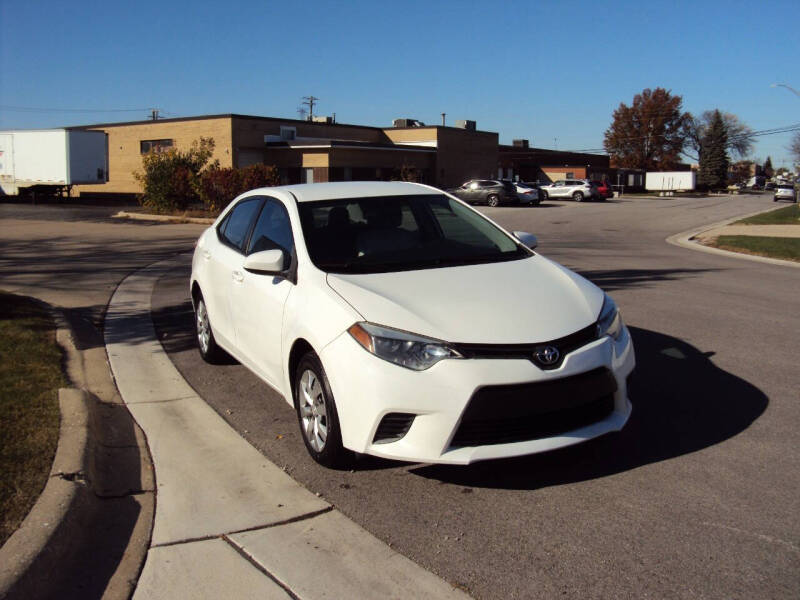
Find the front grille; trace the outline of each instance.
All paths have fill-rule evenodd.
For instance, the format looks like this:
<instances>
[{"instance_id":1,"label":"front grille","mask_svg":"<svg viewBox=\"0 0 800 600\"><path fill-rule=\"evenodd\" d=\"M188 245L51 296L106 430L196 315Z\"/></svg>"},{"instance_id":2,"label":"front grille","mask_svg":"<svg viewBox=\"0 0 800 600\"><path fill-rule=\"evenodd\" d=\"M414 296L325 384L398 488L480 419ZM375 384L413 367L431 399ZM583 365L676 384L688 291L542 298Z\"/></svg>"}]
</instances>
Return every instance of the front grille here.
<instances>
[{"instance_id":1,"label":"front grille","mask_svg":"<svg viewBox=\"0 0 800 600\"><path fill-rule=\"evenodd\" d=\"M566 355L587 344L598 339L596 324L592 324L574 333L555 340L525 344L464 344L458 343L451 346L466 358L501 359L525 359L533 361L540 368L548 370L560 367ZM558 349L560 357L554 364L546 365L536 359L535 354L538 350L547 346L552 346Z\"/></svg>"},{"instance_id":2,"label":"front grille","mask_svg":"<svg viewBox=\"0 0 800 600\"><path fill-rule=\"evenodd\" d=\"M373 443L388 443L396 441L404 437L410 428L416 415L407 413L389 413L383 417L378 427L375 435L373 439Z\"/></svg>"},{"instance_id":3,"label":"front grille","mask_svg":"<svg viewBox=\"0 0 800 600\"><path fill-rule=\"evenodd\" d=\"M601 367L583 374L549 381L510 385L489 386L476 390L464 411L460 425L451 443L451 447L463 447L509 443L546 438L565 433L601 420L610 414L614 407L614 393L617 388L616 381L609 370Z\"/></svg>"}]
</instances>

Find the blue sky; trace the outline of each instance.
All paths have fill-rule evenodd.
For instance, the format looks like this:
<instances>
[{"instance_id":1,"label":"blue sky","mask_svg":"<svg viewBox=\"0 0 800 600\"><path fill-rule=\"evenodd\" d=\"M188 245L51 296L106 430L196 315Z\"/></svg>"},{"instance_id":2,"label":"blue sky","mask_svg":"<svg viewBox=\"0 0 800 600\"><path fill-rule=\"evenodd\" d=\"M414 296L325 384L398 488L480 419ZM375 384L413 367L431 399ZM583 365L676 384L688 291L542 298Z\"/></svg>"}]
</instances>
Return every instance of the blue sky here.
<instances>
[{"instance_id":1,"label":"blue sky","mask_svg":"<svg viewBox=\"0 0 800 600\"><path fill-rule=\"evenodd\" d=\"M571 149L600 148L614 109L646 87L662 86L683 97L685 110L697 113L716 107L735 114L756 131L800 123L800 97L769 84L780 81L800 90L800 39L796 32L798 1L735 2L435 2L233 2L53 2L0 0L0 128L34 128L146 118L147 112L24 112L7 107L109 110L161 108L167 117L229 112L295 118L303 95L318 96L317 114L335 114L339 122L389 127L395 117L412 117L435 125L446 111L449 125L457 119L476 119L479 129L499 132L502 144L522 136L537 146ZM771 154L774 166L790 166L788 133L759 138L753 156L762 159Z\"/></svg>"}]
</instances>

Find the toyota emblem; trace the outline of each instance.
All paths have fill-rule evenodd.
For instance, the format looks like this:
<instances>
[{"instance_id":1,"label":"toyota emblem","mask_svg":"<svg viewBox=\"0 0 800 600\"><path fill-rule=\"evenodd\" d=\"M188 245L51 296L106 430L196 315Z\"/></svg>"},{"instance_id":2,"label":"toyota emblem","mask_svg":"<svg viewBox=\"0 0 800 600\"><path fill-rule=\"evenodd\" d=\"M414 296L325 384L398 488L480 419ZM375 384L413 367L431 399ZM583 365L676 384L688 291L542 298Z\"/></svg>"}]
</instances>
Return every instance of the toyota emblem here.
<instances>
[{"instance_id":1,"label":"toyota emblem","mask_svg":"<svg viewBox=\"0 0 800 600\"><path fill-rule=\"evenodd\" d=\"M544 365L553 365L559 360L560 356L559 350L553 346L545 346L535 349L534 355L537 361Z\"/></svg>"}]
</instances>

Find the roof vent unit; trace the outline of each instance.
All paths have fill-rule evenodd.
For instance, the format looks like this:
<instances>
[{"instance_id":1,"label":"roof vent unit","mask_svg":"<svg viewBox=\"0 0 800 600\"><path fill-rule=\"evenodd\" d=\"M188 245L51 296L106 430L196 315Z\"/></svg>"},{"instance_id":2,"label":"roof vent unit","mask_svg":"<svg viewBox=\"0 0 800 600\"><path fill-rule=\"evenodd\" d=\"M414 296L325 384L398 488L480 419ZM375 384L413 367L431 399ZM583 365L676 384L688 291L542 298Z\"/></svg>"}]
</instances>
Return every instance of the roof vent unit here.
<instances>
[{"instance_id":1,"label":"roof vent unit","mask_svg":"<svg viewBox=\"0 0 800 600\"><path fill-rule=\"evenodd\" d=\"M476 131L476 122L472 120L456 120L455 124L456 128L461 128L470 131Z\"/></svg>"},{"instance_id":2,"label":"roof vent unit","mask_svg":"<svg viewBox=\"0 0 800 600\"><path fill-rule=\"evenodd\" d=\"M313 118L313 122L317 123L328 124L332 124L334 119L330 116L314 116Z\"/></svg>"},{"instance_id":3,"label":"roof vent unit","mask_svg":"<svg viewBox=\"0 0 800 600\"><path fill-rule=\"evenodd\" d=\"M416 127L423 127L426 125L424 123L416 119L406 118L393 119L393 127L397 128Z\"/></svg>"},{"instance_id":4,"label":"roof vent unit","mask_svg":"<svg viewBox=\"0 0 800 600\"><path fill-rule=\"evenodd\" d=\"M525 139L514 139L512 142L513 147L524 148L526 149L529 148L529 140Z\"/></svg>"}]
</instances>

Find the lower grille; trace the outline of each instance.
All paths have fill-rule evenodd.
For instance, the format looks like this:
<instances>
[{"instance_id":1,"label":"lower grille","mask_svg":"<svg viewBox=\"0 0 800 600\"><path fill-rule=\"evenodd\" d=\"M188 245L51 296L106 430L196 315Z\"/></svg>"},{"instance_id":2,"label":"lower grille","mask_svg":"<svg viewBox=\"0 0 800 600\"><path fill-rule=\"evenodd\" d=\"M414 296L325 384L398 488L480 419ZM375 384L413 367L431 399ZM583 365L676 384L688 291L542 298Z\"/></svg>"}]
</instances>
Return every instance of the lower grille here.
<instances>
[{"instance_id":1,"label":"lower grille","mask_svg":"<svg viewBox=\"0 0 800 600\"><path fill-rule=\"evenodd\" d=\"M613 411L616 381L610 371L604 368L599 368L584 374L555 380L515 385L487 386L475 392L463 414L461 423L451 443L452 447L479 446L527 441L559 435L602 420Z\"/></svg>"},{"instance_id":2,"label":"lower grille","mask_svg":"<svg viewBox=\"0 0 800 600\"><path fill-rule=\"evenodd\" d=\"M378 427L375 435L373 439L373 443L388 443L396 441L404 437L410 428L416 415L407 413L389 413L383 417Z\"/></svg>"}]
</instances>

